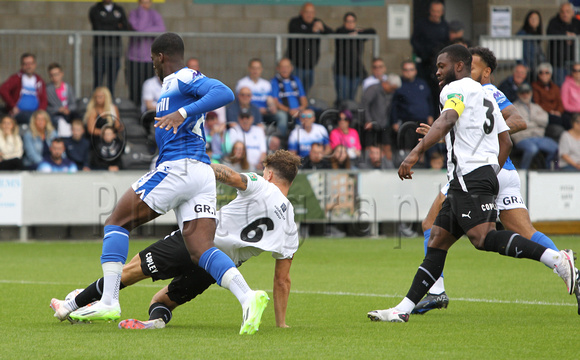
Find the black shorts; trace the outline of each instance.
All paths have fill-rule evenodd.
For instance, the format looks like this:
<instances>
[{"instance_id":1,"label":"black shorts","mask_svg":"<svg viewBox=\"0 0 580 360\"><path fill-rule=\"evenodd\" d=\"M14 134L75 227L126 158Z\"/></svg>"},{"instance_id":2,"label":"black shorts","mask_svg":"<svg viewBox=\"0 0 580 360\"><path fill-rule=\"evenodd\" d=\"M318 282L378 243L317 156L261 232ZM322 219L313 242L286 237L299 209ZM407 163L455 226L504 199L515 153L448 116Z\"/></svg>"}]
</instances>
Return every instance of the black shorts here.
<instances>
[{"instance_id":1,"label":"black shorts","mask_svg":"<svg viewBox=\"0 0 580 360\"><path fill-rule=\"evenodd\" d=\"M495 172L491 166L483 166L462 177L467 193L462 189L462 185L458 179L454 179L450 182L450 186L445 200L440 211L435 220L434 225L438 226L449 232L457 239L459 238L472 228L480 224L488 222L495 222L497 217L497 206L495 202L499 188L499 183Z\"/></svg>"},{"instance_id":2,"label":"black shorts","mask_svg":"<svg viewBox=\"0 0 580 360\"><path fill-rule=\"evenodd\" d=\"M154 243L139 253L141 261L141 268L144 274L151 277L153 281L170 279L173 278L168 287L168 295L170 299L180 305L191 300L203 292L211 285L215 283L215 279L203 269L192 262L180 231L176 231L169 236Z\"/></svg>"}]
</instances>

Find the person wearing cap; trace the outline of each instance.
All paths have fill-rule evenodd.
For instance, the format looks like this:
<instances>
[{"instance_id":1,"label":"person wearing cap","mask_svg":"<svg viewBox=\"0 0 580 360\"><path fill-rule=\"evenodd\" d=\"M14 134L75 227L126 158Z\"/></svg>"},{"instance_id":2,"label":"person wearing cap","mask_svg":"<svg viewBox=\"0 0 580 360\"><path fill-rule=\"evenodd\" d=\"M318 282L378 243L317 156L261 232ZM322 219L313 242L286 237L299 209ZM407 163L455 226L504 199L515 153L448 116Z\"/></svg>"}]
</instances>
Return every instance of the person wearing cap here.
<instances>
[{"instance_id":1,"label":"person wearing cap","mask_svg":"<svg viewBox=\"0 0 580 360\"><path fill-rule=\"evenodd\" d=\"M524 83L517 89L518 98L513 104L527 124L527 128L511 135L516 148L524 152L520 164L520 169L529 169L533 159L540 151L544 153L546 162L545 168L550 169L552 161L556 160L558 149L558 143L549 137L544 136L548 122L549 114L540 106L532 101L532 88L528 83Z\"/></svg>"},{"instance_id":2,"label":"person wearing cap","mask_svg":"<svg viewBox=\"0 0 580 360\"><path fill-rule=\"evenodd\" d=\"M262 163L266 156L267 147L266 146L266 138L264 130L260 127L256 125L253 125L254 117L252 113L247 109L242 109L239 114L236 124L228 130L226 136L226 150L230 151L232 145L239 141L245 144L247 160L251 170L262 170Z\"/></svg>"},{"instance_id":3,"label":"person wearing cap","mask_svg":"<svg viewBox=\"0 0 580 360\"><path fill-rule=\"evenodd\" d=\"M553 68L551 64L546 62L547 63L541 63L537 68L537 74L538 80L532 83L533 95L534 102L542 107L549 115L549 123L552 124L562 125L562 121L561 117L564 112L564 107L562 101L560 89L558 85L552 80L553 76Z\"/></svg>"},{"instance_id":4,"label":"person wearing cap","mask_svg":"<svg viewBox=\"0 0 580 360\"><path fill-rule=\"evenodd\" d=\"M252 115L254 120L254 124L259 126L263 128L263 124L262 115L258 107L251 103L252 96L252 92L250 88L246 87L241 87L238 92L235 101L229 104L226 108L226 118L229 128L238 122L238 118L242 112L248 112Z\"/></svg>"}]
</instances>

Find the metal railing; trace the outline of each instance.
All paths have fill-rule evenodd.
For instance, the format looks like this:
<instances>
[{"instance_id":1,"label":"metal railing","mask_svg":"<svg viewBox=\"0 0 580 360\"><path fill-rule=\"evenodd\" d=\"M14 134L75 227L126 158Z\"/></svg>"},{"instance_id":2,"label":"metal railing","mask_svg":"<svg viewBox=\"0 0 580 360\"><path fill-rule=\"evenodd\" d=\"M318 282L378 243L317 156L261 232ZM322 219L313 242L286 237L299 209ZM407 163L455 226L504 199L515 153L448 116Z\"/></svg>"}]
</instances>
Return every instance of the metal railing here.
<instances>
[{"instance_id":1,"label":"metal railing","mask_svg":"<svg viewBox=\"0 0 580 360\"><path fill-rule=\"evenodd\" d=\"M554 67L553 78L558 85L562 83L564 75L569 73L570 67L574 62L580 61L580 37L558 36L553 35L533 36L516 36L501 38L495 38L487 35L480 37L480 46L486 47L492 50L498 59L498 71L496 71L496 79L502 79L506 75L510 75L514 63L521 62L525 64L530 70L528 77L528 81L533 82L536 78L536 71L539 64L543 62L548 62Z\"/></svg>"},{"instance_id":2,"label":"metal railing","mask_svg":"<svg viewBox=\"0 0 580 360\"><path fill-rule=\"evenodd\" d=\"M333 70L335 55L335 40L353 40L353 36L345 35L259 34L231 33L180 33L185 43L185 58L194 57L200 59L201 71L208 76L217 78L233 89L239 79L246 75L248 60L252 58L260 58L264 65L263 77L270 80L275 74L276 61L285 56L288 41L303 41L320 40L320 58L316 66L314 85L309 95L331 102L336 98L333 83ZM20 69L20 54L27 52L35 54L37 58L37 73L47 80L47 66L53 62L61 63L65 72L65 80L73 86L77 97L90 96L94 85L94 70L93 59L96 54L92 42L101 37L121 37L120 67L114 89L115 96L128 97L129 91L127 84L127 49L130 39L149 39L160 34L150 33L95 31L41 30L0 30L0 48L4 50L0 52L0 83ZM370 72L371 59L379 55L379 35L360 35L355 39L368 41L361 56L366 69Z\"/></svg>"}]
</instances>

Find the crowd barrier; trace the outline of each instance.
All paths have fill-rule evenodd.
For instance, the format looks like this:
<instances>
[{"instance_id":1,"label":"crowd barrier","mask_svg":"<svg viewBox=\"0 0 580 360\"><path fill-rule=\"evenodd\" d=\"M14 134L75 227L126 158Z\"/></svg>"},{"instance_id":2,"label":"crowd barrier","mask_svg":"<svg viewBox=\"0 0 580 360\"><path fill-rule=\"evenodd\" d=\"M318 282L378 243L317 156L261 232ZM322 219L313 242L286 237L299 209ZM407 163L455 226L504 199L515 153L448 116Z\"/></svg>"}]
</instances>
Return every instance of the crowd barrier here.
<instances>
[{"instance_id":1,"label":"crowd barrier","mask_svg":"<svg viewBox=\"0 0 580 360\"><path fill-rule=\"evenodd\" d=\"M106 39L119 38L119 64L120 68L114 88L114 95L118 97L129 98L127 50L130 40L149 44L158 33L52 30L14 30L0 29L0 48L11 50L0 52L0 81L3 81L20 69L20 54L31 53L37 55L38 73L47 81L47 66L53 62L59 62L63 67L66 81L74 87L77 97L86 97L91 95L94 82L95 59L99 62L116 51ZM333 70L335 58L335 45L337 40L352 41L353 37L349 35L311 35L277 34L223 33L178 33L184 40L186 58L193 57L199 59L201 72L210 77L217 78L233 89L239 79L247 75L248 61L253 58L260 58L264 65L263 77L269 80L275 76L276 62L285 56L289 44L299 45L303 41L319 41L320 58L316 66L314 85L310 95L331 103L337 98L334 89ZM366 70L370 72L372 58L380 55L378 35L359 35L356 40L367 40L361 58L365 64ZM345 51L350 51L352 47L344 46ZM95 48L94 43L103 45Z\"/></svg>"},{"instance_id":2,"label":"crowd barrier","mask_svg":"<svg viewBox=\"0 0 580 360\"><path fill-rule=\"evenodd\" d=\"M395 170L381 171L300 171L290 191L288 198L294 204L297 223L347 223L361 226L367 235L377 235L377 224L385 222L420 222L425 216L437 193L446 182L445 173L441 171L417 169L411 181L400 181ZM47 174L32 172L0 173L0 226L20 227L20 240L27 240L29 227L50 225L59 226L92 226L100 228L120 197L143 173L136 171L127 171L114 173L93 171L74 174ZM580 173L520 171L523 195L528 207L532 221L580 221ZM236 197L235 190L223 185L218 185L217 194L218 208ZM166 225L175 225L174 213L169 213L156 219L153 224Z\"/></svg>"}]
</instances>

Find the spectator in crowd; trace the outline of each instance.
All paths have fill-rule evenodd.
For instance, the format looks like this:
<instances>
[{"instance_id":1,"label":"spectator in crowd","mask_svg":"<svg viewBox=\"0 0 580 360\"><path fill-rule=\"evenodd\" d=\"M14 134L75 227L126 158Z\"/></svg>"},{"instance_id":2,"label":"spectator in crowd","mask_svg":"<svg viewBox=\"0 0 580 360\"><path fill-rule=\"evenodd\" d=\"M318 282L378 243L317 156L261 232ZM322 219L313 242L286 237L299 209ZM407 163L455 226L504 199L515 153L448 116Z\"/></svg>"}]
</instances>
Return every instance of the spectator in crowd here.
<instances>
[{"instance_id":1,"label":"spectator in crowd","mask_svg":"<svg viewBox=\"0 0 580 360\"><path fill-rule=\"evenodd\" d=\"M560 138L558 150L559 152L559 165L560 169L568 171L580 171L580 113L575 113L571 119L571 126L570 130L563 132Z\"/></svg>"},{"instance_id":2,"label":"spectator in crowd","mask_svg":"<svg viewBox=\"0 0 580 360\"><path fill-rule=\"evenodd\" d=\"M449 44L455 44L459 43L464 45L469 48L471 46L469 41L465 37L465 29L464 25L461 21L457 20L453 20L448 23L449 33Z\"/></svg>"},{"instance_id":3,"label":"spectator in crowd","mask_svg":"<svg viewBox=\"0 0 580 360\"><path fill-rule=\"evenodd\" d=\"M209 111L211 112L206 113L204 124L204 132L206 139L206 143L210 146L212 154L212 160L220 160L223 154L222 147L223 140L225 133L226 129L226 125L219 122L217 115L214 111Z\"/></svg>"},{"instance_id":4,"label":"spectator in crowd","mask_svg":"<svg viewBox=\"0 0 580 360\"><path fill-rule=\"evenodd\" d=\"M312 143L310 151L307 157L302 160L302 169L309 170L318 170L331 169L331 165L330 161L326 158L325 153L325 148L324 144L320 143Z\"/></svg>"},{"instance_id":5,"label":"spectator in crowd","mask_svg":"<svg viewBox=\"0 0 580 360\"><path fill-rule=\"evenodd\" d=\"M262 115L259 109L255 105L251 103L252 93L249 87L242 87L237 94L235 101L226 106L226 118L228 126L232 126L238 123L238 119L241 113L248 113L252 115L253 119L253 124L259 126L263 129L264 125L263 124Z\"/></svg>"},{"instance_id":6,"label":"spectator in crowd","mask_svg":"<svg viewBox=\"0 0 580 360\"><path fill-rule=\"evenodd\" d=\"M314 68L318 62L320 55L320 39L302 38L288 38L287 55L296 69L297 75L304 87L306 95L312 86L314 81ZM307 2L301 8L299 16L292 18L289 23L288 30L290 34L327 34L332 33L332 29L325 25L322 20L316 18L316 11L313 3Z\"/></svg>"},{"instance_id":7,"label":"spectator in crowd","mask_svg":"<svg viewBox=\"0 0 580 360\"><path fill-rule=\"evenodd\" d=\"M361 145L358 131L350 126L352 119L352 113L348 110L344 110L339 113L337 127L330 132L330 145L333 150L340 145L344 146L350 159L355 163L356 163L361 154Z\"/></svg>"},{"instance_id":8,"label":"spectator in crowd","mask_svg":"<svg viewBox=\"0 0 580 360\"><path fill-rule=\"evenodd\" d=\"M28 53L23 53L20 58L21 68L19 72L12 75L0 86L0 94L5 104L5 110L16 119L19 125L27 124L33 112L40 109L45 111L47 107L47 100L45 82L39 75L35 73L37 65L35 55Z\"/></svg>"},{"instance_id":9,"label":"spectator in crowd","mask_svg":"<svg viewBox=\"0 0 580 360\"><path fill-rule=\"evenodd\" d=\"M546 62L546 57L541 45L541 40L523 40L523 64L528 67L532 75L536 74L536 67L541 63ZM530 10L526 16L522 28L515 34L522 36L539 36L543 35L542 19L538 10ZM536 79L530 79L530 82L534 81Z\"/></svg>"},{"instance_id":10,"label":"spectator in crowd","mask_svg":"<svg viewBox=\"0 0 580 360\"><path fill-rule=\"evenodd\" d=\"M380 144L388 159L392 159L392 139L391 141L392 134L390 114L393 95L396 90L401 87L401 78L395 74L389 74L386 81L371 86L363 93L362 102L362 106L364 110L364 120L363 124L364 133L362 137L365 147L371 144Z\"/></svg>"},{"instance_id":11,"label":"spectator in crowd","mask_svg":"<svg viewBox=\"0 0 580 360\"><path fill-rule=\"evenodd\" d=\"M24 169L31 170L37 169L38 165L43 159L44 157L49 155L49 148L52 141L57 137L57 133L52 124L50 117L46 111L42 110L37 110L31 115L28 129L24 132L23 137L24 152L23 163Z\"/></svg>"},{"instance_id":12,"label":"spectator in crowd","mask_svg":"<svg viewBox=\"0 0 580 360\"><path fill-rule=\"evenodd\" d=\"M401 65L402 74L401 79L402 80L401 87L395 91L392 101L392 106L391 117L393 124L400 124L409 121L414 121L420 123L432 124L434 119L432 102L430 101L432 96L428 84L422 79L417 77L417 70L415 64L412 60L404 60Z\"/></svg>"},{"instance_id":13,"label":"spectator in crowd","mask_svg":"<svg viewBox=\"0 0 580 360\"><path fill-rule=\"evenodd\" d=\"M570 37L570 40L551 40L549 43L549 59L554 69L554 79L557 85L561 85L567 73L570 62L574 60L575 52L574 38L580 33L580 20L576 19L574 15L574 9L571 3L565 2L560 5L559 13L550 20L546 32L547 35L565 35Z\"/></svg>"},{"instance_id":14,"label":"spectator in crowd","mask_svg":"<svg viewBox=\"0 0 580 360\"><path fill-rule=\"evenodd\" d=\"M100 140L95 147L93 159L92 168L98 170L119 171L122 165L121 156L124 149L124 145L122 140L118 138L118 136L114 128L110 125L103 125L101 133Z\"/></svg>"},{"instance_id":15,"label":"spectator in crowd","mask_svg":"<svg viewBox=\"0 0 580 360\"><path fill-rule=\"evenodd\" d=\"M186 63L186 66L191 69L199 72L200 70L200 63L198 58L192 57L188 59Z\"/></svg>"},{"instance_id":16,"label":"spectator in crowd","mask_svg":"<svg viewBox=\"0 0 580 360\"><path fill-rule=\"evenodd\" d=\"M241 88L246 87L250 89L252 94L251 103L259 109L263 120L263 123L269 127L272 123L278 130L278 124L285 124L287 121L287 115L283 113L278 114L275 102L271 95L272 91L272 83L262 77L263 68L262 61L257 58L252 58L248 64L248 75L238 81L236 87L236 93L240 92ZM281 129L285 129L283 125Z\"/></svg>"},{"instance_id":17,"label":"spectator in crowd","mask_svg":"<svg viewBox=\"0 0 580 360\"><path fill-rule=\"evenodd\" d=\"M276 135L271 135L267 137L267 155L273 154L274 153L278 150L282 149L282 142L280 138Z\"/></svg>"},{"instance_id":18,"label":"spectator in crowd","mask_svg":"<svg viewBox=\"0 0 580 360\"><path fill-rule=\"evenodd\" d=\"M438 106L439 82L435 77L436 70L435 66L436 56L439 50L443 48L449 41L449 29L448 24L444 18L444 4L439 0L435 0L430 3L428 18L419 20L415 24L411 40L411 44L414 52L417 57L418 69L419 76L428 82L432 95L432 100L433 106Z\"/></svg>"},{"instance_id":19,"label":"spectator in crowd","mask_svg":"<svg viewBox=\"0 0 580 360\"><path fill-rule=\"evenodd\" d=\"M363 93L370 86L387 80L387 76L386 73L387 69L384 61L380 58L374 58L372 62L372 66L371 75L364 79L362 86Z\"/></svg>"},{"instance_id":20,"label":"spectator in crowd","mask_svg":"<svg viewBox=\"0 0 580 360\"><path fill-rule=\"evenodd\" d=\"M120 120L119 112L117 106L113 103L111 94L108 88L104 87L97 87L94 91L88 104L86 112L84 117L84 121L87 127L87 132L95 144L98 141L101 135L101 128L105 125L111 125L118 132L123 131L123 126Z\"/></svg>"},{"instance_id":21,"label":"spectator in crowd","mask_svg":"<svg viewBox=\"0 0 580 360\"><path fill-rule=\"evenodd\" d=\"M228 139L230 143L242 142L245 146L246 152L246 157L251 170L262 170L262 163L266 157L266 137L263 129L259 126L253 125L253 116L251 112L247 110L243 110L238 114L238 119L234 126L227 131Z\"/></svg>"},{"instance_id":22,"label":"spectator in crowd","mask_svg":"<svg viewBox=\"0 0 580 360\"><path fill-rule=\"evenodd\" d=\"M126 74L129 93L129 99L138 107L142 97L141 93L142 86L146 79L153 77L155 75L153 65L151 58L151 45L154 41L154 37L131 37L129 43L126 56L127 60ZM138 0L138 7L132 10L129 14L128 21L131 28L137 32L165 32L166 28L163 19L159 13L152 8L152 0Z\"/></svg>"},{"instance_id":23,"label":"spectator in crowd","mask_svg":"<svg viewBox=\"0 0 580 360\"><path fill-rule=\"evenodd\" d=\"M445 165L445 158L443 154L439 152L433 152L430 154L429 161L429 166L431 169L440 170L447 170L443 168L446 166Z\"/></svg>"},{"instance_id":24,"label":"spectator in crowd","mask_svg":"<svg viewBox=\"0 0 580 360\"><path fill-rule=\"evenodd\" d=\"M576 62L572 65L571 72L571 76L567 76L561 88L561 96L563 107L565 111L562 117L563 126L568 129L570 128L570 119L573 113L580 113L580 62Z\"/></svg>"},{"instance_id":25,"label":"spectator in crowd","mask_svg":"<svg viewBox=\"0 0 580 360\"><path fill-rule=\"evenodd\" d=\"M114 90L118 72L120 67L120 58L122 54L122 44L120 36L102 35L94 36L92 51L93 56L94 88L104 85L103 84L106 73L107 85L112 95L114 96ZM91 7L89 11L89 17L93 31L124 31L129 29L128 21L124 9L111 0L102 0Z\"/></svg>"},{"instance_id":26,"label":"spectator in crowd","mask_svg":"<svg viewBox=\"0 0 580 360\"><path fill-rule=\"evenodd\" d=\"M329 143L329 136L326 128L322 125L315 123L316 119L314 111L310 109L305 109L300 114L300 118L301 126L298 126L293 129L289 136L288 143L288 150L298 155L302 158L307 157L310 151L311 145L314 143L322 143L324 146L324 154L326 155L330 154L331 150Z\"/></svg>"},{"instance_id":27,"label":"spectator in crowd","mask_svg":"<svg viewBox=\"0 0 580 360\"><path fill-rule=\"evenodd\" d=\"M22 170L23 143L19 133L19 128L14 118L9 115L2 115L0 122L0 170Z\"/></svg>"},{"instance_id":28,"label":"spectator in crowd","mask_svg":"<svg viewBox=\"0 0 580 360\"><path fill-rule=\"evenodd\" d=\"M521 86L518 90L518 99L513 104L527 124L527 128L511 135L516 148L523 151L522 159L520 165L520 169L529 169L533 159L541 150L545 155L546 164L545 168L550 169L552 161L556 160L556 156L558 151L558 143L549 137L544 136L546 128L548 124L548 113L540 106L532 102L532 88L526 83Z\"/></svg>"},{"instance_id":29,"label":"spectator in crowd","mask_svg":"<svg viewBox=\"0 0 580 360\"><path fill-rule=\"evenodd\" d=\"M301 82L298 77L292 75L293 69L291 61L287 58L282 58L277 65L277 73L271 81L272 95L279 113L277 128L280 134L286 136L289 121L296 118L302 110L306 109L308 105L308 101Z\"/></svg>"},{"instance_id":30,"label":"spectator in crowd","mask_svg":"<svg viewBox=\"0 0 580 360\"><path fill-rule=\"evenodd\" d=\"M347 151L346 147L342 145L338 145L333 151L330 160L332 169L351 169L351 162L349 157Z\"/></svg>"},{"instance_id":31,"label":"spectator in crowd","mask_svg":"<svg viewBox=\"0 0 580 360\"><path fill-rule=\"evenodd\" d=\"M538 75L537 73L538 80L532 83L533 97L534 102L542 107L550 116L550 124L562 125L562 120L561 118L564 111L560 90L558 86L552 79L553 70L551 63L542 63L537 67Z\"/></svg>"},{"instance_id":32,"label":"spectator in crowd","mask_svg":"<svg viewBox=\"0 0 580 360\"><path fill-rule=\"evenodd\" d=\"M76 173L78 170L76 164L72 161L64 156L65 152L65 144L63 139L57 137L52 140L49 150L49 155L44 157L44 158L39 164L37 168L38 172L51 173Z\"/></svg>"},{"instance_id":33,"label":"spectator in crowd","mask_svg":"<svg viewBox=\"0 0 580 360\"><path fill-rule=\"evenodd\" d=\"M141 108L142 113L149 111L156 111L157 102L161 94L162 87L162 83L158 76L154 75L148 79L144 82L142 87Z\"/></svg>"},{"instance_id":34,"label":"spectator in crowd","mask_svg":"<svg viewBox=\"0 0 580 360\"><path fill-rule=\"evenodd\" d=\"M71 127L72 137L64 138L67 158L71 159L76 165L78 170L91 171L90 167L91 145L89 141L85 136L85 128L81 119L74 119L71 123Z\"/></svg>"},{"instance_id":35,"label":"spectator in crowd","mask_svg":"<svg viewBox=\"0 0 580 360\"><path fill-rule=\"evenodd\" d=\"M385 156L382 151L380 146L374 145L369 145L366 149L366 154L364 162L359 163L358 167L361 169L376 169L380 170L389 169L394 169L394 165L392 161Z\"/></svg>"},{"instance_id":36,"label":"spectator in crowd","mask_svg":"<svg viewBox=\"0 0 580 360\"><path fill-rule=\"evenodd\" d=\"M357 27L357 16L352 12L347 12L343 18L343 25L336 30L336 34L348 34L352 37L348 39L335 39L335 54L334 73L335 87L337 94L336 104L340 105L343 100L355 100L356 93L361 82L367 75L363 60L365 39L358 38L358 35L376 34L375 28L363 28Z\"/></svg>"},{"instance_id":37,"label":"spectator in crowd","mask_svg":"<svg viewBox=\"0 0 580 360\"><path fill-rule=\"evenodd\" d=\"M518 98L517 91L520 86L526 81L528 74L528 70L526 66L522 64L516 64L513 69L512 75L503 80L498 87L499 90L503 92L506 97L513 103Z\"/></svg>"},{"instance_id":38,"label":"spectator in crowd","mask_svg":"<svg viewBox=\"0 0 580 360\"><path fill-rule=\"evenodd\" d=\"M246 149L244 143L240 141L233 143L231 151L228 155L222 158L222 164L226 165L238 172L245 172L250 171L250 166L246 156Z\"/></svg>"},{"instance_id":39,"label":"spectator in crowd","mask_svg":"<svg viewBox=\"0 0 580 360\"><path fill-rule=\"evenodd\" d=\"M48 69L50 83L46 85L47 103L47 111L51 117L54 126L56 127L60 137L70 136L71 127L70 123L72 119L79 116L76 110L76 97L73 89L71 85L64 81L64 73L60 64L56 63L50 63Z\"/></svg>"}]
</instances>

